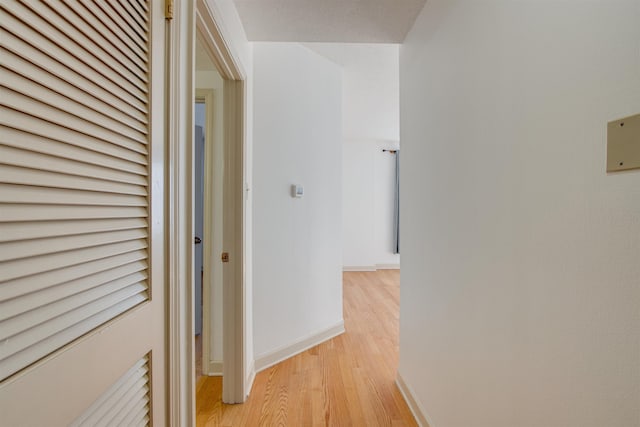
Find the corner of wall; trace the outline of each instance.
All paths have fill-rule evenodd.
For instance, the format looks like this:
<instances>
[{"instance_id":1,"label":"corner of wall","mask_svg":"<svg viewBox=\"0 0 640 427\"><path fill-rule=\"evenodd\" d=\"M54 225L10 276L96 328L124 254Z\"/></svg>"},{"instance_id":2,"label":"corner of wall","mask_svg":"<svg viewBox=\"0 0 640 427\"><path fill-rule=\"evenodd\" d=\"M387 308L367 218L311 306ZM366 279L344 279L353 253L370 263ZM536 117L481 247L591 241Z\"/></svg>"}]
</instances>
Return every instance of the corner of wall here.
<instances>
[{"instance_id":1,"label":"corner of wall","mask_svg":"<svg viewBox=\"0 0 640 427\"><path fill-rule=\"evenodd\" d=\"M397 373L396 384L413 415L416 421L420 427L435 427L435 426L417 399L412 388L404 379L399 371Z\"/></svg>"},{"instance_id":2,"label":"corner of wall","mask_svg":"<svg viewBox=\"0 0 640 427\"><path fill-rule=\"evenodd\" d=\"M322 343L344 333L345 331L344 322L342 319L340 322L323 330L315 332L298 340L292 344L281 347L273 351L255 358L255 372L260 372L266 369Z\"/></svg>"},{"instance_id":3,"label":"corner of wall","mask_svg":"<svg viewBox=\"0 0 640 427\"><path fill-rule=\"evenodd\" d=\"M341 157L336 155L341 143L340 108L341 96L339 67L296 43L277 43L261 42L253 45L254 82L253 89L253 203L253 321L255 365L257 371L302 350L299 337L307 337L303 343L317 344L314 335L317 329L331 326L342 320L341 264L340 253L342 248L341 205ZM292 198L289 189L292 184L304 184L304 198ZM288 72L294 67L296 71L293 76Z\"/></svg>"},{"instance_id":4,"label":"corner of wall","mask_svg":"<svg viewBox=\"0 0 640 427\"><path fill-rule=\"evenodd\" d=\"M255 365L255 361L252 361L247 370L248 373L245 382L245 395L247 398L250 394L252 389L256 374Z\"/></svg>"}]
</instances>

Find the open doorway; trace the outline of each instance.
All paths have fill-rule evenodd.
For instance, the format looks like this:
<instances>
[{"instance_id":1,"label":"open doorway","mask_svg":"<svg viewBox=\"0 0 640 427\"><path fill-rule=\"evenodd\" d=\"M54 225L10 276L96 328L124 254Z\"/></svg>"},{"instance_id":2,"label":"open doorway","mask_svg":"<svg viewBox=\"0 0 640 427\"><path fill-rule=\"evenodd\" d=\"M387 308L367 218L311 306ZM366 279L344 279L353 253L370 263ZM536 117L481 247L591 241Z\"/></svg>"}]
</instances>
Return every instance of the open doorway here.
<instances>
[{"instance_id":1,"label":"open doorway","mask_svg":"<svg viewBox=\"0 0 640 427\"><path fill-rule=\"evenodd\" d=\"M168 391L170 425L195 425L195 379L193 259L194 240L193 213L193 144L196 65L195 57L196 33L215 68L223 78L224 94L223 119L224 131L222 160L224 164L222 235L224 252L208 254L203 246L203 304L206 299L207 259L227 259L222 263L224 320L223 339L223 363L224 386L222 400L226 403L245 402L251 384L245 349L248 345L246 313L250 312L251 300L247 301L244 271L247 244L251 240L245 233L245 165L247 104L246 99L246 58L238 56L238 46L221 25L226 12L218 10L214 2L195 0L175 3L174 8L166 11L169 28L167 61L168 75L168 98L165 104L168 118L165 123L169 137L167 141L167 232L170 236L166 268L169 274L167 314L169 329L166 343L169 352ZM206 308L203 312L203 330L206 325ZM205 217L202 232L206 234L207 222ZM207 350L203 338L203 353Z\"/></svg>"},{"instance_id":2,"label":"open doorway","mask_svg":"<svg viewBox=\"0 0 640 427\"><path fill-rule=\"evenodd\" d=\"M193 210L194 232L194 276L193 274L195 354L196 378L203 376L223 376L223 269L221 257L215 255L223 253L223 180L224 156L223 137L224 81L207 54L200 41L196 38L194 117L193 177L194 197Z\"/></svg>"},{"instance_id":3,"label":"open doorway","mask_svg":"<svg viewBox=\"0 0 640 427\"><path fill-rule=\"evenodd\" d=\"M203 375L202 344L202 339L203 321L202 317L203 305L203 280L204 272L202 242L204 217L204 166L205 136L204 131L206 123L206 103L196 100L194 108L194 169L194 273L193 277L194 291L194 322L195 344L195 357L196 379Z\"/></svg>"},{"instance_id":4,"label":"open doorway","mask_svg":"<svg viewBox=\"0 0 640 427\"><path fill-rule=\"evenodd\" d=\"M175 267L185 271L186 287L184 305L176 304L178 312L174 314L187 336L180 336L178 340L188 351L182 372L190 381L179 392L196 407L195 357L201 361L202 380L213 378L222 385L221 374L224 378L224 387L221 386L221 401L225 403L245 402L252 380L245 350L248 337L245 318L248 311L245 288L244 264L247 237L245 233L245 136L246 96L244 68L233 52L226 35L220 28L220 11L204 0L198 0L190 4L195 8L195 36L184 39L194 60L182 87L190 89L189 114L184 115L188 143L176 148L186 152L173 174L186 202L183 211L179 202L177 220L187 233L178 251L184 250L185 263ZM202 161L202 235L200 239L202 248L202 310L201 353L196 356L194 323L198 317L197 286L198 267L193 262L198 257L195 241L196 203L197 182L194 173L198 165L195 160ZM193 145L195 103L204 103L204 141L201 158ZM179 384L182 379L172 376ZM184 424L194 424L189 420L185 420ZM182 12L188 13L188 4Z\"/></svg>"},{"instance_id":5,"label":"open doorway","mask_svg":"<svg viewBox=\"0 0 640 427\"><path fill-rule=\"evenodd\" d=\"M400 46L396 44L338 43L307 43L305 46L340 66L343 72L342 87L342 183L343 271L373 272L379 270L396 270L400 268L400 253L398 234L400 152L399 87L399 56Z\"/></svg>"}]
</instances>

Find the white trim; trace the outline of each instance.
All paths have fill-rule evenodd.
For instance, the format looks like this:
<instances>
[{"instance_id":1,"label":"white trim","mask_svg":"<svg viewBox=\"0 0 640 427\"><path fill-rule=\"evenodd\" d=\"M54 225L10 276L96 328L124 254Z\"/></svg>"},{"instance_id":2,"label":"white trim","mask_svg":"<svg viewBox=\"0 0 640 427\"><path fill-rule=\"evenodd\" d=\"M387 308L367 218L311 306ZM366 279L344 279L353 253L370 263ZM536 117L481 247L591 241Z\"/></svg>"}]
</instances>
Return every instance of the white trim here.
<instances>
[{"instance_id":1,"label":"white trim","mask_svg":"<svg viewBox=\"0 0 640 427\"><path fill-rule=\"evenodd\" d=\"M225 124L224 155L225 166L223 204L223 243L225 250L229 255L229 261L223 264L223 301L224 305L223 322L223 349L224 371L223 402L228 404L245 402L249 390L245 390L245 350L246 330L244 266L244 237L243 222L245 205L243 194L244 169L243 158L245 139L244 130L245 116L245 81L224 80L224 120Z\"/></svg>"},{"instance_id":2,"label":"white trim","mask_svg":"<svg viewBox=\"0 0 640 427\"><path fill-rule=\"evenodd\" d=\"M376 267L377 270L393 270L400 269L400 264L377 264Z\"/></svg>"},{"instance_id":3,"label":"white trim","mask_svg":"<svg viewBox=\"0 0 640 427\"><path fill-rule=\"evenodd\" d=\"M255 371L260 372L274 365L305 351L315 346L335 337L345 332L344 321L340 322L328 328L311 334L289 345L281 347L273 351L255 358Z\"/></svg>"},{"instance_id":4,"label":"white trim","mask_svg":"<svg viewBox=\"0 0 640 427\"><path fill-rule=\"evenodd\" d=\"M184 141L192 141L193 125L192 117L194 88L193 84L195 28L193 20L194 0L185 0L174 4L174 18L166 21L167 31L167 86L168 96L166 100L168 149L167 168L167 239L168 257L167 261L168 295L168 420L167 425L178 426L195 425L195 366L194 362L193 287L192 238L193 234L192 213L192 144Z\"/></svg>"},{"instance_id":5,"label":"white trim","mask_svg":"<svg viewBox=\"0 0 640 427\"><path fill-rule=\"evenodd\" d=\"M400 264L377 264L370 266L343 266L343 271L348 272L371 272L379 270L393 270L400 269Z\"/></svg>"},{"instance_id":6,"label":"white trim","mask_svg":"<svg viewBox=\"0 0 640 427\"><path fill-rule=\"evenodd\" d=\"M207 376L222 376L223 374L223 362L221 361L209 361L208 365Z\"/></svg>"},{"instance_id":7,"label":"white trim","mask_svg":"<svg viewBox=\"0 0 640 427\"><path fill-rule=\"evenodd\" d=\"M227 41L227 32L218 17L222 16L216 4L212 1L196 0L196 24L198 33L205 42L203 46L216 66L217 70L221 74L223 78L233 80L246 80L246 73L237 57L237 56Z\"/></svg>"},{"instance_id":8,"label":"white trim","mask_svg":"<svg viewBox=\"0 0 640 427\"><path fill-rule=\"evenodd\" d=\"M255 365L255 361L252 361L250 367L245 386L245 390L247 390L247 396L248 398L248 393L252 388L256 375Z\"/></svg>"},{"instance_id":9,"label":"white trim","mask_svg":"<svg viewBox=\"0 0 640 427\"><path fill-rule=\"evenodd\" d=\"M225 79L244 78L244 73L217 25L204 0L185 0L174 3L174 16L166 24L167 116L167 205L167 286L168 328L167 347L168 361L167 398L168 426L195 426L195 384L193 298L192 286L193 270L192 254L193 223L192 142L193 135L194 57L196 22L201 35L203 22L209 38L203 37L204 44L215 47L216 53L230 57L224 70L218 70ZM226 251L230 253L233 262L226 264L224 305L225 339L228 334L229 345L223 344L225 377L222 400L227 403L240 403L246 399L244 386L245 298L243 242L243 223L234 219L244 217L243 186L244 165L242 155L245 143L244 132L246 108L244 82L240 81L228 86L229 104L224 106L225 142L230 149L225 152L225 229L224 242ZM225 99L227 92L227 85L230 80L225 80Z\"/></svg>"},{"instance_id":10,"label":"white trim","mask_svg":"<svg viewBox=\"0 0 640 427\"><path fill-rule=\"evenodd\" d=\"M228 404L244 402L250 390L246 390L245 377L246 367L245 354L246 330L244 260L244 225L242 219L245 215L244 192L244 165L246 109L245 71L227 40L227 34L220 21L221 14L212 3L204 0L196 0L196 8L194 12L196 28L202 45L211 57L224 81L224 177L223 206L223 246L230 258L230 262L222 264L223 276L223 370L224 382L222 396L223 402ZM212 254L216 257L222 254Z\"/></svg>"},{"instance_id":11,"label":"white trim","mask_svg":"<svg viewBox=\"0 0 640 427\"><path fill-rule=\"evenodd\" d=\"M421 427L435 427L434 424L429 417L416 398L412 388L405 382L400 373L397 373L396 384L413 415L417 423Z\"/></svg>"},{"instance_id":12,"label":"white trim","mask_svg":"<svg viewBox=\"0 0 640 427\"><path fill-rule=\"evenodd\" d=\"M343 271L348 272L356 272L360 271L371 272L376 271L376 267L374 266L343 266Z\"/></svg>"}]
</instances>

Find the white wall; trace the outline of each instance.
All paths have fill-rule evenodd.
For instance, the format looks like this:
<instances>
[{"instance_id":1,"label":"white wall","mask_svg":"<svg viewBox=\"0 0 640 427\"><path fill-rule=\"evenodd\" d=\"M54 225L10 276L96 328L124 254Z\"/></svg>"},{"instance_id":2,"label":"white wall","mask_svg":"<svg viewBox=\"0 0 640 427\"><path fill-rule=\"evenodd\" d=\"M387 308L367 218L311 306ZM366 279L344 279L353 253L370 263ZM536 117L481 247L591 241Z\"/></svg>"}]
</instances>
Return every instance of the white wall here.
<instances>
[{"instance_id":1,"label":"white wall","mask_svg":"<svg viewBox=\"0 0 640 427\"><path fill-rule=\"evenodd\" d=\"M343 135L346 141L368 140L373 141L397 141L399 136L399 86L398 73L399 45L395 44L328 43L305 43L304 45L341 66L343 70Z\"/></svg>"},{"instance_id":2,"label":"white wall","mask_svg":"<svg viewBox=\"0 0 640 427\"><path fill-rule=\"evenodd\" d=\"M343 267L349 270L371 270L399 266L400 256L393 253L393 223L395 179L395 157L382 149L399 149L398 141L381 142L366 140L345 142L343 146L343 224L344 228Z\"/></svg>"},{"instance_id":3,"label":"white wall","mask_svg":"<svg viewBox=\"0 0 640 427\"><path fill-rule=\"evenodd\" d=\"M363 143L356 143L344 144L343 149L343 224L344 228L343 247L343 266L353 269L375 269L375 249L373 244L375 225L375 197L374 186L376 181L374 166L375 160L374 145L367 141Z\"/></svg>"},{"instance_id":4,"label":"white wall","mask_svg":"<svg viewBox=\"0 0 640 427\"><path fill-rule=\"evenodd\" d=\"M343 93L342 97L343 113L343 213L344 235L343 264L346 269L373 269L377 266L398 266L400 256L392 253L394 182L394 160L392 155L382 152L383 148L399 148L399 44L356 44L308 43L304 45L342 66L343 72Z\"/></svg>"},{"instance_id":5,"label":"white wall","mask_svg":"<svg viewBox=\"0 0 640 427\"><path fill-rule=\"evenodd\" d=\"M254 306L254 347L257 361L275 352L342 322L341 234L341 72L338 66L299 44L289 43L254 43L254 214L253 218L254 276L253 298ZM289 194L292 183L304 185L305 196L296 200Z\"/></svg>"},{"instance_id":6,"label":"white wall","mask_svg":"<svg viewBox=\"0 0 640 427\"><path fill-rule=\"evenodd\" d=\"M381 268L399 267L401 255L393 253L394 245L394 209L395 199L396 165L395 155L381 150L386 149L400 149L400 143L380 142L373 145L375 185L374 186L374 224L373 237L374 259L376 267Z\"/></svg>"},{"instance_id":7,"label":"white wall","mask_svg":"<svg viewBox=\"0 0 640 427\"><path fill-rule=\"evenodd\" d=\"M640 5L637 0L581 1L466 1L430 0L401 48L402 219L402 260L400 374L410 386L435 427L534 427L640 426L640 171L606 175L606 121L640 112Z\"/></svg>"},{"instance_id":8,"label":"white wall","mask_svg":"<svg viewBox=\"0 0 640 427\"><path fill-rule=\"evenodd\" d=\"M245 280L245 329L246 333L245 340L245 365L247 369L247 388L249 388L249 382L253 382L255 371L254 367L255 355L253 344L253 275L253 214L254 210L253 203L253 101L253 49L251 44L249 50L248 76L245 82L245 100L247 107L245 133L246 145L244 154L245 176L245 202L244 231L244 257L245 264L244 268Z\"/></svg>"}]
</instances>

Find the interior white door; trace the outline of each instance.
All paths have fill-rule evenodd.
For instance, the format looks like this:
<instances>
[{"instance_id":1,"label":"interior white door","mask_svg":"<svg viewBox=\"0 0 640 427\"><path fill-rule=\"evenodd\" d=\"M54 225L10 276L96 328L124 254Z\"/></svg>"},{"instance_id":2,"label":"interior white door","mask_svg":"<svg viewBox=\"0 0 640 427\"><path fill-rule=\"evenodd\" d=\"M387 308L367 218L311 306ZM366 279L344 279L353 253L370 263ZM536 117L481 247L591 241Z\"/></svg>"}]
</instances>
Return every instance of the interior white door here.
<instances>
[{"instance_id":1,"label":"interior white door","mask_svg":"<svg viewBox=\"0 0 640 427\"><path fill-rule=\"evenodd\" d=\"M165 37L164 2L147 0L66 0L30 1L0 0L0 279L0 423L4 426L118 425L165 425L167 401L166 378L166 341L164 257L165 199L164 75Z\"/></svg>"}]
</instances>

